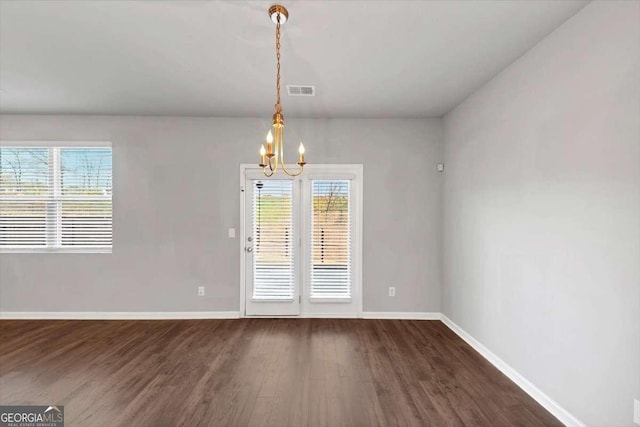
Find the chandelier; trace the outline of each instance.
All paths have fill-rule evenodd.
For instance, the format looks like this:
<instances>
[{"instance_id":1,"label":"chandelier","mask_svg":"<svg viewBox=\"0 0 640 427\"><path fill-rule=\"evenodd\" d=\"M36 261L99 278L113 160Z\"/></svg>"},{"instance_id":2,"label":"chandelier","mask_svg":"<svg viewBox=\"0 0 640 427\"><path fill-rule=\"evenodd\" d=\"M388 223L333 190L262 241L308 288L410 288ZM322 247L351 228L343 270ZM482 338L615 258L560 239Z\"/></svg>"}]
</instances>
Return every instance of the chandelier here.
<instances>
[{"instance_id":1,"label":"chandelier","mask_svg":"<svg viewBox=\"0 0 640 427\"><path fill-rule=\"evenodd\" d=\"M263 143L260 149L260 165L265 176L270 177L278 170L278 164L287 175L292 176L296 176L302 173L305 162L304 151L305 153L304 145L300 142L299 149L298 170L292 173L286 167L286 163L284 157L284 142L283 138L284 124L284 117L282 110L280 95L280 47L281 25L287 21L289 14L286 8L280 5L274 5L269 8L268 12L271 19L276 25L276 57L277 61L276 86L276 97L275 112L273 116L273 132L270 130L266 138L266 149Z\"/></svg>"}]
</instances>

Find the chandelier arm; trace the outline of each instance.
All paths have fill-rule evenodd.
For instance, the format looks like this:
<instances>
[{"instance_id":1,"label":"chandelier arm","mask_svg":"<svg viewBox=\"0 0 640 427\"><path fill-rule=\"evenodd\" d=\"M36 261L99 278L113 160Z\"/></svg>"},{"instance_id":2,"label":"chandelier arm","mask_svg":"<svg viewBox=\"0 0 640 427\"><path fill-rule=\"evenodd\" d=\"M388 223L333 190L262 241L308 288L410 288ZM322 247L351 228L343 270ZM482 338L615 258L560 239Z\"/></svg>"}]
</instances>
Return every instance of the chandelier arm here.
<instances>
[{"instance_id":1,"label":"chandelier arm","mask_svg":"<svg viewBox=\"0 0 640 427\"><path fill-rule=\"evenodd\" d=\"M288 176L295 177L300 175L303 171L303 167L301 165L300 167L298 171L299 172L293 173L289 172L286 168L284 164L281 164L283 170Z\"/></svg>"},{"instance_id":2,"label":"chandelier arm","mask_svg":"<svg viewBox=\"0 0 640 427\"><path fill-rule=\"evenodd\" d=\"M284 156L284 144L280 143L280 164L282 168L283 171L289 176L294 177L300 175L303 171L303 167L304 166L300 165L299 170L295 173L290 172L286 167L286 162ZM283 135L282 137L283 128L280 128L280 139L282 140Z\"/></svg>"},{"instance_id":3,"label":"chandelier arm","mask_svg":"<svg viewBox=\"0 0 640 427\"><path fill-rule=\"evenodd\" d=\"M274 141L274 155L268 158L268 162L263 168L263 173L266 177L270 177L274 175L278 168L278 155L277 155L279 143L276 132L276 137ZM268 169L271 173L266 173Z\"/></svg>"},{"instance_id":4,"label":"chandelier arm","mask_svg":"<svg viewBox=\"0 0 640 427\"><path fill-rule=\"evenodd\" d=\"M303 166L299 166L299 170L295 173L291 173L286 167L284 163L281 163L282 168L286 175L293 177L299 176L303 171Z\"/></svg>"},{"instance_id":5,"label":"chandelier arm","mask_svg":"<svg viewBox=\"0 0 640 427\"><path fill-rule=\"evenodd\" d=\"M271 172L273 173L277 171L278 163L277 165L278 158L277 160L277 155L270 157L268 161L268 165ZM276 151L277 149L277 144L276 146ZM274 159L275 157L275 162L273 161Z\"/></svg>"}]
</instances>

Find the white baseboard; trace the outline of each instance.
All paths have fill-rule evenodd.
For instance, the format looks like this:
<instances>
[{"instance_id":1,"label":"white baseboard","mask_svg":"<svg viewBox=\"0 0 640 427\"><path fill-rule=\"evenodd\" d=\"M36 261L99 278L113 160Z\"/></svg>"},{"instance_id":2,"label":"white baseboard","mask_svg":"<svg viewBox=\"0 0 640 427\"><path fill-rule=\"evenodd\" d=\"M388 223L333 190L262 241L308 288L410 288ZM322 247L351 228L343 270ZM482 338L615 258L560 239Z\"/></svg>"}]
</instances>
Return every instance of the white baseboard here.
<instances>
[{"instance_id":1,"label":"white baseboard","mask_svg":"<svg viewBox=\"0 0 640 427\"><path fill-rule=\"evenodd\" d=\"M445 315L441 314L441 321L499 370L559 420L568 427L585 427L587 426L552 399L491 351L460 327Z\"/></svg>"},{"instance_id":2,"label":"white baseboard","mask_svg":"<svg viewBox=\"0 0 640 427\"><path fill-rule=\"evenodd\" d=\"M441 313L437 312L362 312L362 318L367 319L389 319L412 320L441 320Z\"/></svg>"},{"instance_id":3,"label":"white baseboard","mask_svg":"<svg viewBox=\"0 0 640 427\"><path fill-rule=\"evenodd\" d=\"M0 312L0 319L30 319L34 320L38 319L59 320L151 320L174 319L232 319L239 318L239 312L235 311L229 311L219 312L214 312Z\"/></svg>"},{"instance_id":4,"label":"white baseboard","mask_svg":"<svg viewBox=\"0 0 640 427\"><path fill-rule=\"evenodd\" d=\"M230 319L239 318L240 314L236 311L210 312L197 312L192 312L0 312L0 319L19 319L80 320L150 320L173 319ZM367 319L394 319L417 320L440 320L440 313L416 312L363 312L361 317ZM309 313L294 317L303 318L357 318L358 314L348 313L344 314L334 313ZM255 316L259 317L279 317L277 316Z\"/></svg>"}]
</instances>

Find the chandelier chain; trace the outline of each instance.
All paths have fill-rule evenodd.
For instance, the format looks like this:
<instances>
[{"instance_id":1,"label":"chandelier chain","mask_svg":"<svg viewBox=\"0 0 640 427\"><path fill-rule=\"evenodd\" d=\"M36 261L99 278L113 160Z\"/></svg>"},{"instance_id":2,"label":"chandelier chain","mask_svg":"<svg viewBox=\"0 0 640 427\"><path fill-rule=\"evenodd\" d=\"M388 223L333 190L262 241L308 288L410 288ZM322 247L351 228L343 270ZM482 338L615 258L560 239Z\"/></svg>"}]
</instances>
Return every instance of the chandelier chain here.
<instances>
[{"instance_id":1,"label":"chandelier chain","mask_svg":"<svg viewBox=\"0 0 640 427\"><path fill-rule=\"evenodd\" d=\"M273 116L273 134L271 130L267 136L266 147L262 144L260 152L260 165L265 176L269 177L274 175L279 168L287 175L294 177L301 174L305 164L304 147L301 141L298 151L299 155L297 164L299 167L297 171L289 171L286 166L286 161L284 157L284 142L283 138L284 124L284 115L282 114L281 97L281 51L281 26L288 18L288 12L285 7L278 5L274 5L269 8L269 15L276 24L276 96L275 113Z\"/></svg>"},{"instance_id":2,"label":"chandelier chain","mask_svg":"<svg viewBox=\"0 0 640 427\"><path fill-rule=\"evenodd\" d=\"M278 13L276 19L277 19L276 30L276 39L277 75L277 98L276 109L279 113L281 110L280 87L280 38L281 34L280 29L281 25L280 20L280 13Z\"/></svg>"}]
</instances>

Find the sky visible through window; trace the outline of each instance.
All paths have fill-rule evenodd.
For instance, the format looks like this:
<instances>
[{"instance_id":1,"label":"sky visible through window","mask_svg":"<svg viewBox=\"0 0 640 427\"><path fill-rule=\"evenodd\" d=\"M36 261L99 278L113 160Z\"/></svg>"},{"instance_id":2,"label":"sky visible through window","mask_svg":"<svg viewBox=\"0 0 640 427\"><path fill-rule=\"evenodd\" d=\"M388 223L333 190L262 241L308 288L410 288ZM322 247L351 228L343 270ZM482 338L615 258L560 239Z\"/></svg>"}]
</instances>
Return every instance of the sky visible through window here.
<instances>
[{"instance_id":1,"label":"sky visible through window","mask_svg":"<svg viewBox=\"0 0 640 427\"><path fill-rule=\"evenodd\" d=\"M0 147L0 247L13 248L112 248L112 152L111 147Z\"/></svg>"},{"instance_id":2,"label":"sky visible through window","mask_svg":"<svg viewBox=\"0 0 640 427\"><path fill-rule=\"evenodd\" d=\"M88 192L100 194L110 193L112 186L112 153L111 148L60 148L60 157L62 184L62 193L84 193ZM0 188L7 192L16 192L27 195L31 194L35 195L40 194L47 189L49 177L49 152L48 148L18 147L14 148L2 147L0 151Z\"/></svg>"},{"instance_id":3,"label":"sky visible through window","mask_svg":"<svg viewBox=\"0 0 640 427\"><path fill-rule=\"evenodd\" d=\"M74 148L62 148L61 153L62 182L63 192L76 192L73 190L96 190L102 193L110 192L112 187L112 169L111 148L82 148L78 149Z\"/></svg>"}]
</instances>

